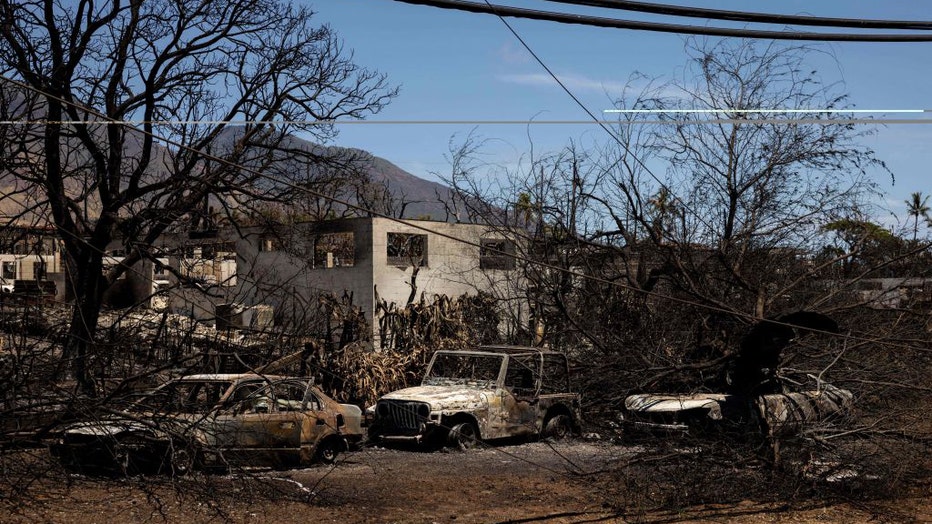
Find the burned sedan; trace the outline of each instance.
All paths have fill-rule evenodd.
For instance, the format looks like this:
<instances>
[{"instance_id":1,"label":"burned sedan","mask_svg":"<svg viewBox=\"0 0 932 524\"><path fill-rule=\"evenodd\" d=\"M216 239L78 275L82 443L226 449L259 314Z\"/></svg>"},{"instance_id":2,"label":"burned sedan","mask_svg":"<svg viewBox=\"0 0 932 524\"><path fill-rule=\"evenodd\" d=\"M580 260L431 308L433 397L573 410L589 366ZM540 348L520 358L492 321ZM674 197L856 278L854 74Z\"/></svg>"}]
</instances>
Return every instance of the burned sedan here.
<instances>
[{"instance_id":1,"label":"burned sedan","mask_svg":"<svg viewBox=\"0 0 932 524\"><path fill-rule=\"evenodd\" d=\"M510 346L482 346L473 351L438 351L433 356L421 386L403 389L384 395L372 409L371 439L376 442L411 442L466 448L473 447L478 441L511 437L553 436L562 437L578 431L580 421L578 393L571 393L567 360L562 353L534 348Z\"/></svg>"},{"instance_id":2,"label":"burned sedan","mask_svg":"<svg viewBox=\"0 0 932 524\"><path fill-rule=\"evenodd\" d=\"M64 428L59 439L51 447L51 453L66 465L82 469L105 469L128 473L157 471L184 474L198 467L227 467L233 465L258 465L282 467L320 462L331 463L350 443L363 437L361 410L353 405L337 403L315 387L310 379L249 374L210 374L185 376L171 381L139 399L122 412L95 420L76 423Z\"/></svg>"}]
</instances>

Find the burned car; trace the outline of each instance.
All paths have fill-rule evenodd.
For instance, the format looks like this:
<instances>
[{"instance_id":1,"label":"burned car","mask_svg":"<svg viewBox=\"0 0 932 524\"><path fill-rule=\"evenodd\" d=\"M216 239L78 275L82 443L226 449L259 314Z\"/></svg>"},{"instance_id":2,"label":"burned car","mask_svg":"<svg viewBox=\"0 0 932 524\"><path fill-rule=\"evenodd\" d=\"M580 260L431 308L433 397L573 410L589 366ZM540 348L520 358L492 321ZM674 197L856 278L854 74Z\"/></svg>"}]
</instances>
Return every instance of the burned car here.
<instances>
[{"instance_id":1,"label":"burned car","mask_svg":"<svg viewBox=\"0 0 932 524\"><path fill-rule=\"evenodd\" d=\"M779 437L796 434L807 426L830 420L845 413L851 405L853 395L851 391L828 384L822 384L815 389L793 392L764 394L751 398L741 395L714 393L683 395L659 394L638 394L628 396L625 400L624 421L628 429L676 432L685 432L696 429L705 430L712 428L728 430L744 430L759 431L766 436Z\"/></svg>"},{"instance_id":2,"label":"burned car","mask_svg":"<svg viewBox=\"0 0 932 524\"><path fill-rule=\"evenodd\" d=\"M838 418L847 412L853 400L852 392L822 381L820 377L808 376L815 383L813 388L805 389L802 381L790 379L779 372L781 353L791 340L808 332L836 333L839 326L830 318L815 312L800 311L756 323L742 340L740 347L727 367L718 393L671 394L645 393L626 396L622 418L625 429L658 432L680 432L714 430L746 433L751 432L774 438L796 434L806 427Z\"/></svg>"},{"instance_id":3,"label":"burned car","mask_svg":"<svg viewBox=\"0 0 932 524\"><path fill-rule=\"evenodd\" d=\"M371 440L377 442L414 442L432 445L447 445L464 449L472 447L479 441L512 437L550 436L558 438L577 432L580 424L579 395L571 392L567 359L562 353L526 347L504 346L484 346L472 351L439 351L434 354L420 386L399 390L383 396L370 411L372 418L369 433Z\"/></svg>"},{"instance_id":4,"label":"burned car","mask_svg":"<svg viewBox=\"0 0 932 524\"><path fill-rule=\"evenodd\" d=\"M75 423L63 428L57 441L51 445L51 451L64 465L85 469L105 469L128 473L156 471L184 474L198 467L227 467L233 465L264 465L278 467L307 464L315 462L333 463L340 452L363 437L361 410L357 406L337 403L314 386L311 379L250 374L207 374L185 376L169 382L131 403L127 410L95 420Z\"/></svg>"}]
</instances>

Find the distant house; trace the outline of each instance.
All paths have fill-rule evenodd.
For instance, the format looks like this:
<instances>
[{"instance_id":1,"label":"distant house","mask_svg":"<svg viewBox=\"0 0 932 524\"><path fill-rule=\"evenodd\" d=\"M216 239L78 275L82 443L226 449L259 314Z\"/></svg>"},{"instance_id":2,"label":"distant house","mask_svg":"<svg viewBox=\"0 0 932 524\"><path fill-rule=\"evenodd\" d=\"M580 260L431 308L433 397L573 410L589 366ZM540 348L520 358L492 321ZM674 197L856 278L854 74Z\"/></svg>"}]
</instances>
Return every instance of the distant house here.
<instances>
[{"instance_id":1,"label":"distant house","mask_svg":"<svg viewBox=\"0 0 932 524\"><path fill-rule=\"evenodd\" d=\"M203 320L214 320L216 304L233 300L232 290L236 283L236 243L224 237L235 232L215 232L209 236L193 235L186 232L164 234L152 248L155 259L139 261L121 275L105 293L103 302L112 307L124 307L139 304L158 309L168 309ZM104 260L105 271L121 263L127 254L123 249L122 240L116 240L111 245Z\"/></svg>"},{"instance_id":2,"label":"distant house","mask_svg":"<svg viewBox=\"0 0 932 524\"><path fill-rule=\"evenodd\" d=\"M857 281L852 292L857 301L876 309L896 309L912 307L920 304L928 307L932 302L932 279L913 277L888 277L886 278L868 278Z\"/></svg>"},{"instance_id":3,"label":"distant house","mask_svg":"<svg viewBox=\"0 0 932 524\"><path fill-rule=\"evenodd\" d=\"M347 218L294 224L221 228L207 236L178 233L164 235L154 247L158 259L136 263L107 293L106 302L113 307L142 303L227 327L265 329L273 323L286 331L295 326L302 332L319 325L322 310L318 307L321 296L332 296L352 303L372 329L370 340L378 343L377 303L401 308L411 299L433 301L438 295L453 298L482 291L512 289L519 285L514 242L489 226L422 220L397 221L385 218ZM110 265L119 263L125 255L115 241L105 260Z\"/></svg>"},{"instance_id":4,"label":"distant house","mask_svg":"<svg viewBox=\"0 0 932 524\"><path fill-rule=\"evenodd\" d=\"M58 300L62 298L65 290L63 270L61 260L61 245L53 229L28 225L7 224L0 227L0 289L4 292L39 290L48 295L54 295Z\"/></svg>"}]
</instances>

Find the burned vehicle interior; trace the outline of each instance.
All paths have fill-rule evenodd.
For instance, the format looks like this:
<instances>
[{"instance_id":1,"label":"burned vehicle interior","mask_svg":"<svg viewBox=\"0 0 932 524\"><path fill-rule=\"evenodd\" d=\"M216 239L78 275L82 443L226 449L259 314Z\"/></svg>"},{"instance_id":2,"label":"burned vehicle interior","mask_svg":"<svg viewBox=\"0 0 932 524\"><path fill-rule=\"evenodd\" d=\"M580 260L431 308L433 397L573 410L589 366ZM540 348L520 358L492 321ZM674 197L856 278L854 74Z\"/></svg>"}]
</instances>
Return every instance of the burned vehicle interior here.
<instances>
[{"instance_id":1,"label":"burned vehicle interior","mask_svg":"<svg viewBox=\"0 0 932 524\"><path fill-rule=\"evenodd\" d=\"M164 414L169 413L194 415L214 412L235 414L250 413L268 413L273 411L316 411L320 409L320 402L310 389L307 381L279 381L272 383L265 383L258 381L239 383L229 380L185 380L172 382L150 394L143 395L131 405L128 411L138 413ZM235 384L236 388L227 394Z\"/></svg>"},{"instance_id":2,"label":"burned vehicle interior","mask_svg":"<svg viewBox=\"0 0 932 524\"><path fill-rule=\"evenodd\" d=\"M504 363L504 356L500 355L437 353L423 380L423 385L447 386L452 385L465 385L481 387L493 386L498 379L502 367Z\"/></svg>"}]
</instances>

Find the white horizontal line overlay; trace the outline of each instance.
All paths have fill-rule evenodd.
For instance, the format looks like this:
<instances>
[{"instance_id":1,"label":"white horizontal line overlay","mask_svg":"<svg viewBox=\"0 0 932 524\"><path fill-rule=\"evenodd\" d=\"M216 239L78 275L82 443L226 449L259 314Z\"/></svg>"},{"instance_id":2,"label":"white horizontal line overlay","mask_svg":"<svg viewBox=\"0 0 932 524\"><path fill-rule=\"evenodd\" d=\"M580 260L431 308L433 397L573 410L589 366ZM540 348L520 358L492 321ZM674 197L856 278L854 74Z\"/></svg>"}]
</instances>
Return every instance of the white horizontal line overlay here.
<instances>
[{"instance_id":1,"label":"white horizontal line overlay","mask_svg":"<svg viewBox=\"0 0 932 524\"><path fill-rule=\"evenodd\" d=\"M647 114L662 114L666 113L679 114L705 114L728 113L755 113L770 114L783 113L800 114L823 113L841 114L848 113L871 114L894 113L923 113L932 112L930 109L605 109L602 113Z\"/></svg>"}]
</instances>

